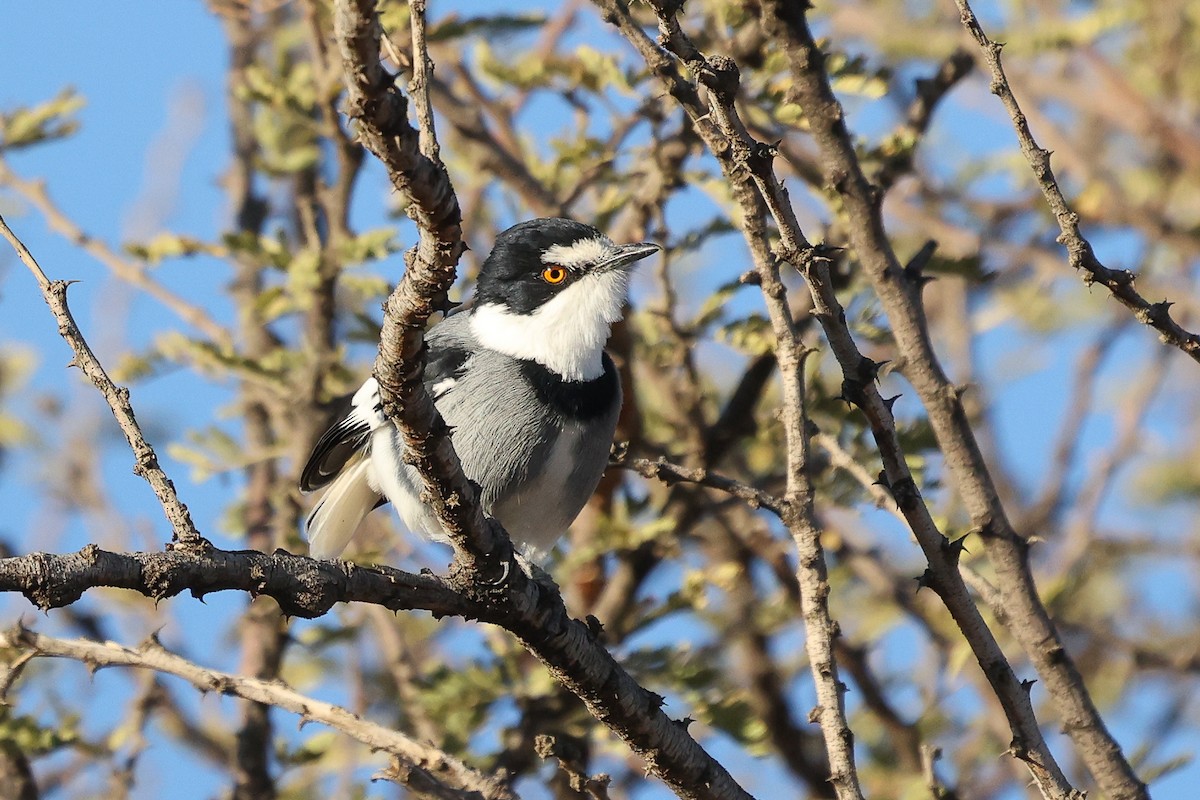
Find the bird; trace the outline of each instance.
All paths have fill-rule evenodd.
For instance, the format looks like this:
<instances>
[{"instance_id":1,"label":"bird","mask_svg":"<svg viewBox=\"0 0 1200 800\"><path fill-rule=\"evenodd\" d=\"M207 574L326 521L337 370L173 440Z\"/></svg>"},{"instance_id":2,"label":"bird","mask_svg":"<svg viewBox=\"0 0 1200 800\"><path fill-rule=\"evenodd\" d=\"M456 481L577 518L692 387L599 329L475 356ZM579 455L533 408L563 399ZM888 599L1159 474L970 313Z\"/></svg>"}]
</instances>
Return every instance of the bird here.
<instances>
[{"instance_id":1,"label":"bird","mask_svg":"<svg viewBox=\"0 0 1200 800\"><path fill-rule=\"evenodd\" d=\"M564 218L539 218L518 223L499 234L480 269L472 299L450 313L428 332L423 383L446 424L466 477L476 485L483 511L501 524L525 559L541 564L595 491L606 466L622 401L621 379L605 348L613 324L622 317L634 265L661 249L655 242L617 244L594 226ZM343 402L335 421L316 443L299 480L303 493L329 486L308 515L306 526L310 557L334 560L346 549L365 516L389 500L409 531L442 542L447 536L429 505L421 500L423 480L406 459L401 434L383 412L377 380L373 376Z\"/></svg>"}]
</instances>

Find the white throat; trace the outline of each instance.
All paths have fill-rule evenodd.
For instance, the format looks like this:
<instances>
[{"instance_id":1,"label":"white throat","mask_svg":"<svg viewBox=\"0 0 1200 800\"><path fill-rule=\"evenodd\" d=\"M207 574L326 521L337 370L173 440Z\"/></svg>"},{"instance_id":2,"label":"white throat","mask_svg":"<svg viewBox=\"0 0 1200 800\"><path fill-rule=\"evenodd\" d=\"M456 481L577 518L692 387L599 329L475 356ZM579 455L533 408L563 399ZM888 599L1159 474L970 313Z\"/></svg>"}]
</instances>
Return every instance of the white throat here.
<instances>
[{"instance_id":1,"label":"white throat","mask_svg":"<svg viewBox=\"0 0 1200 800\"><path fill-rule=\"evenodd\" d=\"M613 324L620 318L630 275L625 269L614 269L599 274L587 275L565 289L531 314L519 314L505 309L502 305L490 303L479 306L473 311L470 322L471 330L482 346L519 359L537 361L566 381L590 381L603 375L602 354Z\"/></svg>"}]
</instances>

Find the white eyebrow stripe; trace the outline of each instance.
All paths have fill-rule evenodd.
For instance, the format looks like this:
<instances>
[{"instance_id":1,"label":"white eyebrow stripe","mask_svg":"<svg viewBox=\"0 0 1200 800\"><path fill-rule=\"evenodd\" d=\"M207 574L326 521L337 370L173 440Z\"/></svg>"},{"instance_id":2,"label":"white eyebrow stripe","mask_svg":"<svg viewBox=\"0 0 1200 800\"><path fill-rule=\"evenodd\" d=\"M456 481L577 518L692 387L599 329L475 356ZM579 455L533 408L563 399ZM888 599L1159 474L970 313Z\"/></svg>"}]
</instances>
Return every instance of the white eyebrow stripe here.
<instances>
[{"instance_id":1,"label":"white eyebrow stripe","mask_svg":"<svg viewBox=\"0 0 1200 800\"><path fill-rule=\"evenodd\" d=\"M599 236L582 240L566 245L559 244L551 246L542 254L542 261L546 264L556 264L566 267L574 267L597 262L606 256L614 248L611 240L604 236Z\"/></svg>"}]
</instances>

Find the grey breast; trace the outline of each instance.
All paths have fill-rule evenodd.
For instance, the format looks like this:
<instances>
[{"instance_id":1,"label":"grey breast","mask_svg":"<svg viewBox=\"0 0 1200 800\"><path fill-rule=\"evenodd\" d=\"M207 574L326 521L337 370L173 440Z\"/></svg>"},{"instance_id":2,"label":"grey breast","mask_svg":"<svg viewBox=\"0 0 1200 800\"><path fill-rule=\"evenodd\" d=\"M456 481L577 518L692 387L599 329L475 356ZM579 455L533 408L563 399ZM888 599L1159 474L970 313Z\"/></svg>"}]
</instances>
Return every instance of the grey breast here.
<instances>
[{"instance_id":1,"label":"grey breast","mask_svg":"<svg viewBox=\"0 0 1200 800\"><path fill-rule=\"evenodd\" d=\"M502 523L518 547L545 552L566 530L593 493L605 468L620 407L619 394L607 413L586 421L565 419L542 406L522 374L520 361L478 345L461 315L446 319L430 334L431 345L467 348L472 353L454 384L438 398L437 407L453 431L453 441L467 477L479 485L484 511Z\"/></svg>"}]
</instances>

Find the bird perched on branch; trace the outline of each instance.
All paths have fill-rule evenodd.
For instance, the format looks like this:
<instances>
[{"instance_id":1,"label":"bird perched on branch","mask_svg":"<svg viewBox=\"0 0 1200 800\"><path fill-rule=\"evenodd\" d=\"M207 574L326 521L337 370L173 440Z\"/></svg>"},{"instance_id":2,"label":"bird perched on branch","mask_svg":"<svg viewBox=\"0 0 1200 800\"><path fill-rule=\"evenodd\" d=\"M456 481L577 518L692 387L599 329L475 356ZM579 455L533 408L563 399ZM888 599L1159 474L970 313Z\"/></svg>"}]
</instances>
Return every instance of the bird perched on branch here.
<instances>
[{"instance_id":1,"label":"bird perched on branch","mask_svg":"<svg viewBox=\"0 0 1200 800\"><path fill-rule=\"evenodd\" d=\"M483 510L501 523L527 558L540 561L573 521L596 488L607 462L621 403L621 387L614 364L604 350L612 324L621 317L633 265L660 249L653 243L616 244L593 226L558 217L521 222L500 234L481 269L472 302L448 316L428 334L424 383L448 427L465 475L477 485ZM338 557L366 515L380 503L390 500L408 529L433 539L445 539L434 512L420 498L423 480L405 460L401 435L383 413L377 383L372 377L348 400L338 421L319 439L300 478L303 492L330 485L307 519L310 555L323 559Z\"/></svg>"}]
</instances>

